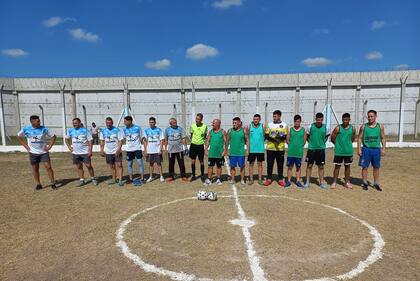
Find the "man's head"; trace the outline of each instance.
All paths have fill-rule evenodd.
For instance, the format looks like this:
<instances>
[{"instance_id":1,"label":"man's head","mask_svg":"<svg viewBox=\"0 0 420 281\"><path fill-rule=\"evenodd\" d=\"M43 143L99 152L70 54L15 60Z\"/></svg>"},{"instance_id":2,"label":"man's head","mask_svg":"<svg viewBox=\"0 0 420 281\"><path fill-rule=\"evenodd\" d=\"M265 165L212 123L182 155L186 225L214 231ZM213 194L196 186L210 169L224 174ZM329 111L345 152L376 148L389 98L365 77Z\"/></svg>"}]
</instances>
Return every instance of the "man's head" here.
<instances>
[{"instance_id":1,"label":"man's head","mask_svg":"<svg viewBox=\"0 0 420 281\"><path fill-rule=\"evenodd\" d=\"M261 116L259 114L255 114L253 117L253 123L256 127L260 122L261 120Z\"/></svg>"},{"instance_id":2,"label":"man's head","mask_svg":"<svg viewBox=\"0 0 420 281\"><path fill-rule=\"evenodd\" d=\"M152 117L149 118L149 125L152 129L153 128L156 126L156 118L152 116Z\"/></svg>"},{"instance_id":3,"label":"man's head","mask_svg":"<svg viewBox=\"0 0 420 281\"><path fill-rule=\"evenodd\" d=\"M125 126L130 127L132 126L133 120L132 116L125 116L124 118L124 122Z\"/></svg>"},{"instance_id":4,"label":"man's head","mask_svg":"<svg viewBox=\"0 0 420 281\"><path fill-rule=\"evenodd\" d=\"M218 130L220 128L221 124L221 123L220 119L214 119L212 122L212 126L214 130Z\"/></svg>"},{"instance_id":5,"label":"man's head","mask_svg":"<svg viewBox=\"0 0 420 281\"><path fill-rule=\"evenodd\" d=\"M91 127L96 127L96 123L94 122L93 121L91 125L93 126Z\"/></svg>"},{"instance_id":6,"label":"man's head","mask_svg":"<svg viewBox=\"0 0 420 281\"><path fill-rule=\"evenodd\" d=\"M196 116L195 121L197 125L201 125L202 123L203 118L203 114L201 113L200 113L196 114Z\"/></svg>"},{"instance_id":7,"label":"man's head","mask_svg":"<svg viewBox=\"0 0 420 281\"><path fill-rule=\"evenodd\" d=\"M113 126L113 119L111 117L107 117L105 121L106 127L108 128L112 128Z\"/></svg>"},{"instance_id":8,"label":"man's head","mask_svg":"<svg viewBox=\"0 0 420 281\"><path fill-rule=\"evenodd\" d=\"M318 112L315 117L315 122L318 127L320 127L322 125L324 118L324 114L320 112Z\"/></svg>"},{"instance_id":9,"label":"man's head","mask_svg":"<svg viewBox=\"0 0 420 281\"><path fill-rule=\"evenodd\" d=\"M350 114L348 113L344 113L342 116L342 122L344 127L347 127L349 125L350 121Z\"/></svg>"},{"instance_id":10,"label":"man's head","mask_svg":"<svg viewBox=\"0 0 420 281\"><path fill-rule=\"evenodd\" d=\"M72 121L72 123L73 127L77 129L83 126L82 125L82 124L80 119L76 117L77 118L73 118Z\"/></svg>"},{"instance_id":11,"label":"man's head","mask_svg":"<svg viewBox=\"0 0 420 281\"><path fill-rule=\"evenodd\" d=\"M301 125L302 117L298 114L294 116L294 127L299 128Z\"/></svg>"},{"instance_id":12,"label":"man's head","mask_svg":"<svg viewBox=\"0 0 420 281\"><path fill-rule=\"evenodd\" d=\"M378 113L374 110L369 110L367 114L367 118L369 123L371 124L376 122L377 114Z\"/></svg>"},{"instance_id":13,"label":"man's head","mask_svg":"<svg viewBox=\"0 0 420 281\"><path fill-rule=\"evenodd\" d=\"M275 110L273 113L273 122L275 123L279 123L281 121L281 117L282 113L280 110Z\"/></svg>"},{"instance_id":14,"label":"man's head","mask_svg":"<svg viewBox=\"0 0 420 281\"><path fill-rule=\"evenodd\" d=\"M238 117L234 117L233 120L233 127L235 130L239 128L240 128L242 123L240 118Z\"/></svg>"},{"instance_id":15,"label":"man's head","mask_svg":"<svg viewBox=\"0 0 420 281\"><path fill-rule=\"evenodd\" d=\"M177 119L175 118L170 118L169 123L172 128L177 128Z\"/></svg>"},{"instance_id":16,"label":"man's head","mask_svg":"<svg viewBox=\"0 0 420 281\"><path fill-rule=\"evenodd\" d=\"M41 126L40 120L39 116L35 115L31 115L33 116L30 116L30 122L32 126L32 127L36 128Z\"/></svg>"}]
</instances>

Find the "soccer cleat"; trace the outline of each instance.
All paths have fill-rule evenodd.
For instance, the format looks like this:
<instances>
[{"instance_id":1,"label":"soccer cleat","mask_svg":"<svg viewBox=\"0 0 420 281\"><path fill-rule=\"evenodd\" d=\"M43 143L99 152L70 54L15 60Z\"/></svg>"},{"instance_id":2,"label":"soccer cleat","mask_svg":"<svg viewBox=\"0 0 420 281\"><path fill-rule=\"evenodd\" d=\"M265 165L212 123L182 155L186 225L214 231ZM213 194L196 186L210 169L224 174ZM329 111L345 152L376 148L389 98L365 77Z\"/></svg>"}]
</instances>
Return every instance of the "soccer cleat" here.
<instances>
[{"instance_id":1,"label":"soccer cleat","mask_svg":"<svg viewBox=\"0 0 420 281\"><path fill-rule=\"evenodd\" d=\"M150 183L153 179L152 177L149 177L146 182L146 183Z\"/></svg>"},{"instance_id":2,"label":"soccer cleat","mask_svg":"<svg viewBox=\"0 0 420 281\"><path fill-rule=\"evenodd\" d=\"M284 186L286 188L290 187L291 186L291 182L288 180L286 180Z\"/></svg>"},{"instance_id":3,"label":"soccer cleat","mask_svg":"<svg viewBox=\"0 0 420 281\"><path fill-rule=\"evenodd\" d=\"M41 190L43 188L41 184L37 184L35 188L35 190Z\"/></svg>"},{"instance_id":4,"label":"soccer cleat","mask_svg":"<svg viewBox=\"0 0 420 281\"><path fill-rule=\"evenodd\" d=\"M248 181L248 185L253 185L254 184L254 180L253 179L249 179Z\"/></svg>"},{"instance_id":5,"label":"soccer cleat","mask_svg":"<svg viewBox=\"0 0 420 281\"><path fill-rule=\"evenodd\" d=\"M84 180L79 180L79 182L77 186L80 187L84 186L86 183Z\"/></svg>"},{"instance_id":6,"label":"soccer cleat","mask_svg":"<svg viewBox=\"0 0 420 281\"><path fill-rule=\"evenodd\" d=\"M99 184L97 179L96 178L92 178L92 181L91 181L94 186L98 186L98 184Z\"/></svg>"},{"instance_id":7,"label":"soccer cleat","mask_svg":"<svg viewBox=\"0 0 420 281\"><path fill-rule=\"evenodd\" d=\"M56 183L52 183L51 186L52 189L54 190L58 189L58 185L57 187Z\"/></svg>"},{"instance_id":8,"label":"soccer cleat","mask_svg":"<svg viewBox=\"0 0 420 281\"><path fill-rule=\"evenodd\" d=\"M182 177L182 181L184 182L188 182L189 181L187 177L183 176L185 177Z\"/></svg>"},{"instance_id":9,"label":"soccer cleat","mask_svg":"<svg viewBox=\"0 0 420 281\"><path fill-rule=\"evenodd\" d=\"M268 186L271 185L272 181L271 179L267 179L266 181L265 179L264 186Z\"/></svg>"},{"instance_id":10,"label":"soccer cleat","mask_svg":"<svg viewBox=\"0 0 420 281\"><path fill-rule=\"evenodd\" d=\"M116 183L113 179L111 179L107 181L108 185L112 185Z\"/></svg>"},{"instance_id":11,"label":"soccer cleat","mask_svg":"<svg viewBox=\"0 0 420 281\"><path fill-rule=\"evenodd\" d=\"M258 184L262 186L264 185L264 184L263 180L258 180Z\"/></svg>"},{"instance_id":12,"label":"soccer cleat","mask_svg":"<svg viewBox=\"0 0 420 281\"><path fill-rule=\"evenodd\" d=\"M346 187L344 188L352 189L353 188L351 184L348 182L347 183L346 182L344 186Z\"/></svg>"},{"instance_id":13,"label":"soccer cleat","mask_svg":"<svg viewBox=\"0 0 420 281\"><path fill-rule=\"evenodd\" d=\"M241 185L245 185L245 183L246 185L245 180L241 179L243 180L240 181Z\"/></svg>"},{"instance_id":14,"label":"soccer cleat","mask_svg":"<svg viewBox=\"0 0 420 281\"><path fill-rule=\"evenodd\" d=\"M196 180L196 176L194 175L192 175L189 179L190 182L192 182Z\"/></svg>"},{"instance_id":15,"label":"soccer cleat","mask_svg":"<svg viewBox=\"0 0 420 281\"><path fill-rule=\"evenodd\" d=\"M123 187L125 182L121 179L117 181L117 183L119 187Z\"/></svg>"},{"instance_id":16,"label":"soccer cleat","mask_svg":"<svg viewBox=\"0 0 420 281\"><path fill-rule=\"evenodd\" d=\"M297 186L300 188L304 188L304 185L299 181L297 181L296 183L296 187Z\"/></svg>"},{"instance_id":17,"label":"soccer cleat","mask_svg":"<svg viewBox=\"0 0 420 281\"><path fill-rule=\"evenodd\" d=\"M203 184L205 183L205 177L203 176L201 176L200 179Z\"/></svg>"},{"instance_id":18,"label":"soccer cleat","mask_svg":"<svg viewBox=\"0 0 420 281\"><path fill-rule=\"evenodd\" d=\"M320 185L319 185L321 189L326 189L327 187L328 186L324 183L320 183Z\"/></svg>"},{"instance_id":19,"label":"soccer cleat","mask_svg":"<svg viewBox=\"0 0 420 281\"><path fill-rule=\"evenodd\" d=\"M228 183L229 181L229 184L235 184L235 181L231 179L229 179Z\"/></svg>"},{"instance_id":20,"label":"soccer cleat","mask_svg":"<svg viewBox=\"0 0 420 281\"><path fill-rule=\"evenodd\" d=\"M366 183L362 183L361 185L363 190L367 191L368 189L368 184Z\"/></svg>"},{"instance_id":21,"label":"soccer cleat","mask_svg":"<svg viewBox=\"0 0 420 281\"><path fill-rule=\"evenodd\" d=\"M280 180L276 183L279 183L277 184L283 187L285 187L285 183L284 179L282 180Z\"/></svg>"},{"instance_id":22,"label":"soccer cleat","mask_svg":"<svg viewBox=\"0 0 420 281\"><path fill-rule=\"evenodd\" d=\"M374 184L373 187L378 191L382 191L382 190L379 184Z\"/></svg>"},{"instance_id":23,"label":"soccer cleat","mask_svg":"<svg viewBox=\"0 0 420 281\"><path fill-rule=\"evenodd\" d=\"M337 185L334 181L331 185L331 189L337 189Z\"/></svg>"},{"instance_id":24,"label":"soccer cleat","mask_svg":"<svg viewBox=\"0 0 420 281\"><path fill-rule=\"evenodd\" d=\"M174 180L175 179L171 176L170 176L165 180L168 182L173 182Z\"/></svg>"},{"instance_id":25,"label":"soccer cleat","mask_svg":"<svg viewBox=\"0 0 420 281\"><path fill-rule=\"evenodd\" d=\"M219 179L216 180L216 185L222 185L222 181Z\"/></svg>"},{"instance_id":26,"label":"soccer cleat","mask_svg":"<svg viewBox=\"0 0 420 281\"><path fill-rule=\"evenodd\" d=\"M160 182L164 182L165 180L163 176L160 176Z\"/></svg>"},{"instance_id":27,"label":"soccer cleat","mask_svg":"<svg viewBox=\"0 0 420 281\"><path fill-rule=\"evenodd\" d=\"M311 183L307 182L304 184L304 188L309 188L310 184Z\"/></svg>"},{"instance_id":28,"label":"soccer cleat","mask_svg":"<svg viewBox=\"0 0 420 281\"><path fill-rule=\"evenodd\" d=\"M133 185L136 187L140 187L142 184L142 180L138 178L137 178L133 180Z\"/></svg>"},{"instance_id":29,"label":"soccer cleat","mask_svg":"<svg viewBox=\"0 0 420 281\"><path fill-rule=\"evenodd\" d=\"M211 185L211 183L210 179L206 179L204 183L205 186L207 186Z\"/></svg>"}]
</instances>

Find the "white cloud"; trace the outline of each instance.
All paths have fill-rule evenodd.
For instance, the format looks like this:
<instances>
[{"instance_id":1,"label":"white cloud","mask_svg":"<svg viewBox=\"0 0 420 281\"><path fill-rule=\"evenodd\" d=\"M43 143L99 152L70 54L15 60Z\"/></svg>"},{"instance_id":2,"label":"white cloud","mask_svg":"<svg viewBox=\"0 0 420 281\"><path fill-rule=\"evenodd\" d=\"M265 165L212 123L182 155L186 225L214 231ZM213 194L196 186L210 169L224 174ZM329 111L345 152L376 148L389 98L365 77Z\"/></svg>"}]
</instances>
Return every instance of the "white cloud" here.
<instances>
[{"instance_id":1,"label":"white cloud","mask_svg":"<svg viewBox=\"0 0 420 281\"><path fill-rule=\"evenodd\" d=\"M78 28L77 29L73 29L69 30L70 35L75 39L80 40L85 40L89 42L95 42L101 39L97 34L94 34L90 32L85 31L84 29Z\"/></svg>"},{"instance_id":2,"label":"white cloud","mask_svg":"<svg viewBox=\"0 0 420 281\"><path fill-rule=\"evenodd\" d=\"M303 64L307 66L308 67L320 67L332 64L333 62L333 61L324 57L316 57L314 58L307 58L301 62Z\"/></svg>"},{"instance_id":3,"label":"white cloud","mask_svg":"<svg viewBox=\"0 0 420 281\"><path fill-rule=\"evenodd\" d=\"M329 29L323 28L320 28L312 30L312 35L325 35L329 34L330 30L329 32Z\"/></svg>"},{"instance_id":4,"label":"white cloud","mask_svg":"<svg viewBox=\"0 0 420 281\"><path fill-rule=\"evenodd\" d=\"M43 25L46 27L53 27L57 25L61 24L68 21L76 21L76 19L67 17L68 18L62 18L58 16L54 17L52 17L48 19L43 21Z\"/></svg>"},{"instance_id":5,"label":"white cloud","mask_svg":"<svg viewBox=\"0 0 420 281\"><path fill-rule=\"evenodd\" d=\"M200 60L205 59L209 57L214 57L218 55L219 55L219 51L215 48L210 46L199 43L187 49L186 53L186 57L193 60Z\"/></svg>"},{"instance_id":6,"label":"white cloud","mask_svg":"<svg viewBox=\"0 0 420 281\"><path fill-rule=\"evenodd\" d=\"M382 57L384 57L382 53L378 51L372 51L374 52L367 53L365 56L366 59L369 60L380 60L384 58Z\"/></svg>"},{"instance_id":7,"label":"white cloud","mask_svg":"<svg viewBox=\"0 0 420 281\"><path fill-rule=\"evenodd\" d=\"M394 70L407 70L409 69L409 65L407 64L402 64L394 66Z\"/></svg>"},{"instance_id":8,"label":"white cloud","mask_svg":"<svg viewBox=\"0 0 420 281\"><path fill-rule=\"evenodd\" d=\"M245 0L217 0L212 3L212 5L214 8L223 9L229 9L230 7L237 6L241 6Z\"/></svg>"},{"instance_id":9,"label":"white cloud","mask_svg":"<svg viewBox=\"0 0 420 281\"><path fill-rule=\"evenodd\" d=\"M18 57L25 56L29 55L29 53L21 49L3 49L2 52L2 54L7 56L14 57Z\"/></svg>"},{"instance_id":10,"label":"white cloud","mask_svg":"<svg viewBox=\"0 0 420 281\"><path fill-rule=\"evenodd\" d=\"M152 61L146 62L145 65L146 68L156 70L166 70L170 68L171 67L171 63L169 59L161 59L163 60Z\"/></svg>"},{"instance_id":11,"label":"white cloud","mask_svg":"<svg viewBox=\"0 0 420 281\"><path fill-rule=\"evenodd\" d=\"M371 30L376 30L384 28L387 24L386 21L378 20L376 20L371 23Z\"/></svg>"}]
</instances>

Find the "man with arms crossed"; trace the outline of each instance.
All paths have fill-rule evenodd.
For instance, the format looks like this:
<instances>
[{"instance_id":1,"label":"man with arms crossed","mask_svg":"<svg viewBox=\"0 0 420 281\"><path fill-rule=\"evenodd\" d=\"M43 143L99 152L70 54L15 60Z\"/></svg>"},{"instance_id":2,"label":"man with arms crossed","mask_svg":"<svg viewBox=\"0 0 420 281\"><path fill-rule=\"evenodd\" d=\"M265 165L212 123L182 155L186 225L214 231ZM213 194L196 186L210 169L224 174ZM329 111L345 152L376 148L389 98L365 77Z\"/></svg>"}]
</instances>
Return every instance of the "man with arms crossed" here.
<instances>
[{"instance_id":1,"label":"man with arms crossed","mask_svg":"<svg viewBox=\"0 0 420 281\"><path fill-rule=\"evenodd\" d=\"M205 153L208 157L208 177L205 182L205 185L211 185L211 180L213 173L213 168L215 165L217 166L216 170L216 174L217 178L216 183L217 185L221 185L222 183L221 179L222 167L224 163L226 136L226 132L221 128L221 121L218 119L214 119L212 123L212 130L208 133L206 143L205 149Z\"/></svg>"},{"instance_id":2,"label":"man with arms crossed","mask_svg":"<svg viewBox=\"0 0 420 281\"><path fill-rule=\"evenodd\" d=\"M177 121L175 118L171 118L169 121L170 126L165 130L164 134L166 149L168 153L169 159L169 175L166 181L170 182L174 180L175 172L175 162L177 160L180 171L182 181L186 182L189 180L186 176L184 157L184 153L186 145L186 135L185 130L181 127L177 125Z\"/></svg>"},{"instance_id":3,"label":"man with arms crossed","mask_svg":"<svg viewBox=\"0 0 420 281\"><path fill-rule=\"evenodd\" d=\"M160 175L160 181L164 183L164 180L161 163L163 159L162 154L164 142L164 136L163 132L160 128L156 126L156 121L155 117L149 117L149 125L150 127L145 130L145 154L149 163L149 177L146 182L148 183L152 181L153 179L154 166L156 164L158 171Z\"/></svg>"},{"instance_id":4,"label":"man with arms crossed","mask_svg":"<svg viewBox=\"0 0 420 281\"><path fill-rule=\"evenodd\" d=\"M345 112L342 116L342 124L336 127L333 131L331 135L331 142L334 143L334 161L335 167L333 175L333 182L330 187L334 190L337 186L337 181L342 163L344 163L345 171L345 176L344 178L345 182L344 187L351 189L352 187L349 181L350 177L350 168L353 161L353 143L355 139L356 131L353 125L350 124L350 114Z\"/></svg>"},{"instance_id":5,"label":"man with arms crossed","mask_svg":"<svg viewBox=\"0 0 420 281\"><path fill-rule=\"evenodd\" d=\"M110 185L117 183L121 188L124 184L122 177L123 173L122 158L122 146L124 137L122 131L117 128L113 126L113 121L111 117L107 117L105 121L106 123L106 127L101 129L99 134L100 144L100 152L102 157L105 157L107 163L111 171L112 179L107 182Z\"/></svg>"},{"instance_id":6,"label":"man with arms crossed","mask_svg":"<svg viewBox=\"0 0 420 281\"><path fill-rule=\"evenodd\" d=\"M198 113L195 120L195 124L191 125L190 131L191 137L191 143L189 151L191 160L191 165L192 173L190 181L194 181L196 178L195 170L195 166L196 158L198 157L200 163L201 179L204 184L204 145L207 135L208 128L206 124L202 123L203 117L203 113Z\"/></svg>"},{"instance_id":7,"label":"man with arms crossed","mask_svg":"<svg viewBox=\"0 0 420 281\"><path fill-rule=\"evenodd\" d=\"M29 152L29 158L32 169L33 176L35 180L36 184L35 190L39 190L43 188L40 181L39 164L42 161L50 179L52 189L57 189L57 186L55 182L53 169L52 169L49 155L49 151L55 143L56 139L56 135L50 131L47 127L41 126L39 116L33 115L29 117L31 125L26 126L21 130L18 133L17 139L22 146ZM46 143L46 137L50 137L51 139L49 144ZM27 143L21 138L27 137Z\"/></svg>"},{"instance_id":8,"label":"man with arms crossed","mask_svg":"<svg viewBox=\"0 0 420 281\"><path fill-rule=\"evenodd\" d=\"M385 155L386 142L385 135L384 126L376 122L377 114L376 110L369 110L367 116L368 122L364 124L360 127L358 142L358 153L360 157L359 165L362 169L362 176L363 182L362 186L363 190L368 190L368 184L367 180L368 172L369 165L372 164L373 168L374 183L373 186L377 191L382 191L380 186L379 177L381 157Z\"/></svg>"},{"instance_id":9,"label":"man with arms crossed","mask_svg":"<svg viewBox=\"0 0 420 281\"><path fill-rule=\"evenodd\" d=\"M258 114L254 114L252 124L246 128L246 132L249 142L249 147L250 145L248 158L249 166L249 180L248 184L252 185L254 181L254 166L255 160L257 160L258 174L258 184L263 186L262 174L264 158L265 149L264 142L264 135L265 129L264 125L260 122L262 117Z\"/></svg>"},{"instance_id":10,"label":"man with arms crossed","mask_svg":"<svg viewBox=\"0 0 420 281\"><path fill-rule=\"evenodd\" d=\"M144 173L143 154L141 149L141 145L144 139L143 129L137 124L133 124L133 120L132 116L125 116L124 119L124 125L126 126L123 130L125 140L126 148L125 146L126 154L126 158L128 166L129 180L131 182L133 182L134 173L133 164L135 158L138 165L138 171L140 175L140 180L141 178L140 185L144 180Z\"/></svg>"},{"instance_id":11,"label":"man with arms crossed","mask_svg":"<svg viewBox=\"0 0 420 281\"><path fill-rule=\"evenodd\" d=\"M65 143L73 156L73 163L77 170L79 178L79 182L78 186L82 186L87 183L84 178L84 173L83 164L85 164L91 178L92 185L98 185L98 182L94 176L94 170L91 161L92 153L93 139L88 129L82 126L80 118L74 118L72 121L73 128L69 129L64 139ZM71 145L69 140L71 139Z\"/></svg>"}]
</instances>

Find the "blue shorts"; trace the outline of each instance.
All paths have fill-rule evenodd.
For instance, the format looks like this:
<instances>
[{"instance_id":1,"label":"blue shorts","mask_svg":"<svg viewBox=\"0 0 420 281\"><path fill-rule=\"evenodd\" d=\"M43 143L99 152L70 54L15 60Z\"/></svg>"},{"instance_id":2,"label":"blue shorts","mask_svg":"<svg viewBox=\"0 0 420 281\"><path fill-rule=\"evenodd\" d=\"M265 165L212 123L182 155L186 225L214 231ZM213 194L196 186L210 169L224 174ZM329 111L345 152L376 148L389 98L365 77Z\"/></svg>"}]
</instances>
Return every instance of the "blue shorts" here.
<instances>
[{"instance_id":1,"label":"blue shorts","mask_svg":"<svg viewBox=\"0 0 420 281\"><path fill-rule=\"evenodd\" d=\"M241 167L239 168L244 168L245 166L245 156L229 156L230 163L230 167L232 168Z\"/></svg>"},{"instance_id":2,"label":"blue shorts","mask_svg":"<svg viewBox=\"0 0 420 281\"><path fill-rule=\"evenodd\" d=\"M362 155L359 160L359 166L363 168L368 168L370 164L375 168L380 168L381 154L381 148L374 148L362 147Z\"/></svg>"},{"instance_id":3,"label":"blue shorts","mask_svg":"<svg viewBox=\"0 0 420 281\"><path fill-rule=\"evenodd\" d=\"M287 157L287 167L293 167L294 165L298 168L302 167L301 166L302 158L294 157Z\"/></svg>"}]
</instances>

